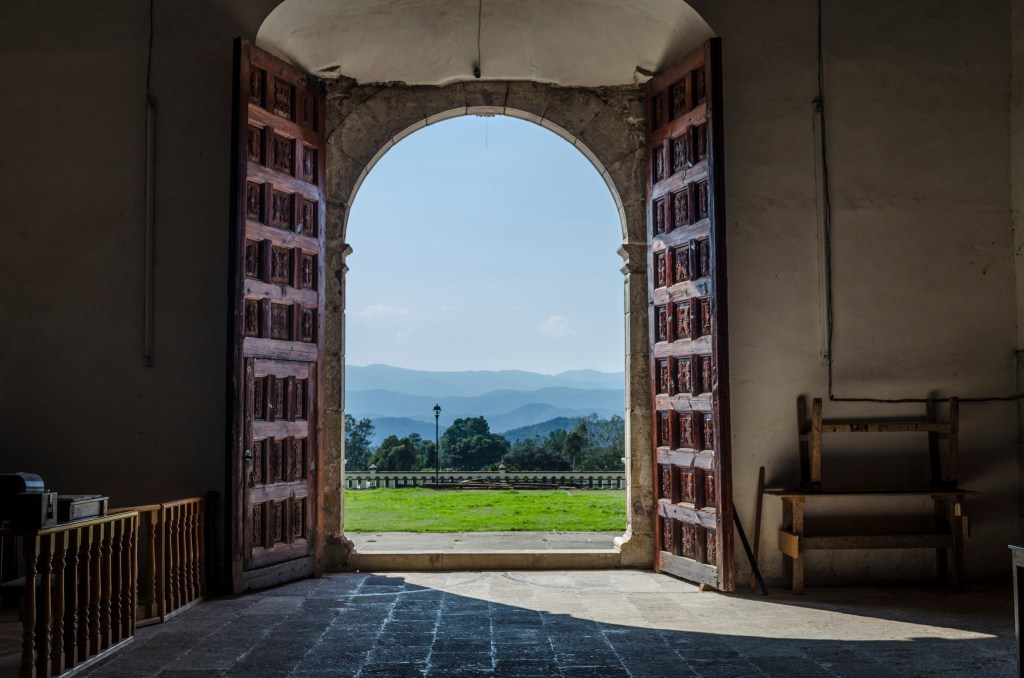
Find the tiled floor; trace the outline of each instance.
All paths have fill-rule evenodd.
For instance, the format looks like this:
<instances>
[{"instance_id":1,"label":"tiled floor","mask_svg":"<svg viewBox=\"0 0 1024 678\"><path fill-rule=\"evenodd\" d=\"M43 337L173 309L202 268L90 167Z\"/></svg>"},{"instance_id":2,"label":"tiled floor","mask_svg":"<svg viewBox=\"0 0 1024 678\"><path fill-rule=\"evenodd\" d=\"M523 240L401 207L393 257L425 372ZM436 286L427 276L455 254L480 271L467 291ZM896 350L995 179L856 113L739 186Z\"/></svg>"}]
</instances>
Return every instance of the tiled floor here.
<instances>
[{"instance_id":1,"label":"tiled floor","mask_svg":"<svg viewBox=\"0 0 1024 678\"><path fill-rule=\"evenodd\" d=\"M863 676L870 678L926 676L975 676L989 678L1015 675L1013 618L1008 587L956 595L934 588L811 589L801 598L774 591L771 596L701 592L684 582L646 572L630 571L342 574L283 586L267 592L204 603L166 624L140 629L135 644L84 676L447 676L452 675L634 677Z\"/></svg>"}]
</instances>

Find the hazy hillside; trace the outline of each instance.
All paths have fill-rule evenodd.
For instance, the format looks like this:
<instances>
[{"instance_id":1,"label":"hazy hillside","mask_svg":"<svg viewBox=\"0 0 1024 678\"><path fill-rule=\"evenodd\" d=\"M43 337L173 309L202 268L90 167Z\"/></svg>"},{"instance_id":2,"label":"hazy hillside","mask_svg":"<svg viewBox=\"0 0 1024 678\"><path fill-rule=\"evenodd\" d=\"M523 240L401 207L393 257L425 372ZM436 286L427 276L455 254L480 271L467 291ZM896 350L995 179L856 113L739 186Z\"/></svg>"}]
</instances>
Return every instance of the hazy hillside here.
<instances>
[{"instance_id":1,"label":"hazy hillside","mask_svg":"<svg viewBox=\"0 0 1024 678\"><path fill-rule=\"evenodd\" d=\"M377 365L363 367L346 366L346 413L355 417L372 419L376 428L371 442L376 445L389 435L401 437L416 433L429 440L434 438L434 403L442 406L440 433L457 418L484 416L496 434L535 426L539 435L561 427L550 422L572 422L565 428L571 428L577 418L594 413L606 417L623 413L623 373L605 373L589 370L578 370L549 375L514 370L504 371L431 372ZM536 433L517 432L513 441Z\"/></svg>"},{"instance_id":2,"label":"hazy hillside","mask_svg":"<svg viewBox=\"0 0 1024 678\"><path fill-rule=\"evenodd\" d=\"M375 429L371 441L373 445L378 445L389 435L394 435L400 438L408 436L413 433L417 433L425 440L434 440L435 430L434 422L432 416L429 422L402 417L384 417L373 419ZM445 427L442 423L440 433L444 433Z\"/></svg>"},{"instance_id":3,"label":"hazy hillside","mask_svg":"<svg viewBox=\"0 0 1024 678\"><path fill-rule=\"evenodd\" d=\"M529 391L500 390L471 397L458 396L440 397L412 395L382 389L346 392L346 412L358 418L406 417L422 420L433 420L432 408L436 402L441 405L443 421L451 422L454 418L483 415L489 420L500 415L512 415L513 411L529 406L545 405L557 410L570 410L572 414L594 412L604 415L623 412L623 390L589 390L559 387L553 387ZM532 422L525 416L519 421L510 420L509 428L519 426L565 415L561 412L552 415L551 410L538 407Z\"/></svg>"},{"instance_id":4,"label":"hazy hillside","mask_svg":"<svg viewBox=\"0 0 1024 678\"><path fill-rule=\"evenodd\" d=\"M571 370L553 376L517 370L440 372L414 370L377 364L365 366L346 366L346 391L386 390L409 395L418 395L433 398L460 396L477 396L495 391L508 390L529 391L554 387L607 390L612 389L622 390L624 386L624 376L623 372L607 373L590 370Z\"/></svg>"},{"instance_id":5,"label":"hazy hillside","mask_svg":"<svg viewBox=\"0 0 1024 678\"><path fill-rule=\"evenodd\" d=\"M555 407L544 410L528 408L488 419L492 432L503 434L511 443L536 436L544 438L553 430L571 430L581 417L591 413L582 414L574 413L563 416L558 416L535 423L521 425L511 428L506 426L506 422L528 421L534 422L538 416L542 416L542 411L559 412ZM425 421L402 417L381 417L373 420L375 428L371 443L378 446L388 435L394 435L401 438L417 432L424 440L433 440L435 433L433 420ZM443 421L438 431L443 435L446 425ZM550 406L539 406L544 409Z\"/></svg>"},{"instance_id":6,"label":"hazy hillside","mask_svg":"<svg viewBox=\"0 0 1024 678\"><path fill-rule=\"evenodd\" d=\"M518 441L535 437L539 437L543 440L551 432L557 430L564 430L568 431L573 429L579 421L579 417L558 417L553 419L530 425L504 431L502 433L510 443L514 443Z\"/></svg>"}]
</instances>

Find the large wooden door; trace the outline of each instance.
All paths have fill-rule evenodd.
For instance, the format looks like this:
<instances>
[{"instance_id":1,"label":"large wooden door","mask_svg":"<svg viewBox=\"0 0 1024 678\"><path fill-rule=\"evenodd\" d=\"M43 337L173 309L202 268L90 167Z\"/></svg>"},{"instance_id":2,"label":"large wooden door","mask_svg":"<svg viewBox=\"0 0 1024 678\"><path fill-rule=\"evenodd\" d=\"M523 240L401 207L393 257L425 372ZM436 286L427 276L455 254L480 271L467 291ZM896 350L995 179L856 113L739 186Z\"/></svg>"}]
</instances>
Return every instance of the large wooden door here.
<instances>
[{"instance_id":1,"label":"large wooden door","mask_svg":"<svg viewBox=\"0 0 1024 678\"><path fill-rule=\"evenodd\" d=\"M656 519L656 570L726 590L734 589L726 315L725 223L724 206L720 43L714 39L678 65L657 75L648 83L648 262L652 384Z\"/></svg>"},{"instance_id":2,"label":"large wooden door","mask_svg":"<svg viewBox=\"0 0 1024 678\"><path fill-rule=\"evenodd\" d=\"M232 418L230 456L232 587L237 592L314 574L319 571L320 527L322 361L324 330L324 142L323 138L324 100L321 84L293 67L240 39L236 44L234 199L232 205L232 297L230 414Z\"/></svg>"}]
</instances>

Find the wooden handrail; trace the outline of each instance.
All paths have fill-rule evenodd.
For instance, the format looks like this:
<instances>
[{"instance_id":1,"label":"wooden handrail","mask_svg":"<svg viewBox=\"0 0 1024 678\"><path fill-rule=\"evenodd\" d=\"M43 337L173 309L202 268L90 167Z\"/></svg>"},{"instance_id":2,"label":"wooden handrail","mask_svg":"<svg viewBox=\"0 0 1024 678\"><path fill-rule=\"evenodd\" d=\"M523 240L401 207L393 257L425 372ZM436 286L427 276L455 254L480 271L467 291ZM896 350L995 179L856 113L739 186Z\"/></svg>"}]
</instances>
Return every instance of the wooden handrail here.
<instances>
[{"instance_id":1,"label":"wooden handrail","mask_svg":"<svg viewBox=\"0 0 1024 678\"><path fill-rule=\"evenodd\" d=\"M20 538L23 543L25 576L24 580L22 678L42 678L58 675L78 666L95 660L133 637L136 623L135 600L138 511L126 511L117 514L68 523L33 531L0 530L0 536Z\"/></svg>"}]
</instances>

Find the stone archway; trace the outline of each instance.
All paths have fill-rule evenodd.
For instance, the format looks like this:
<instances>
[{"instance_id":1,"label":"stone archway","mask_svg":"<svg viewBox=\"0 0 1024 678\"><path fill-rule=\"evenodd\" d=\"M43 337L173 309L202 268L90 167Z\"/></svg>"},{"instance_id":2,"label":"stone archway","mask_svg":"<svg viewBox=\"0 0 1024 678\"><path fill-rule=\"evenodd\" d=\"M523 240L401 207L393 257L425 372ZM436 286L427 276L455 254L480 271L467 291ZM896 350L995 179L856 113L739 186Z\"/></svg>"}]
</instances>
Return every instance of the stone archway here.
<instances>
[{"instance_id":1,"label":"stone archway","mask_svg":"<svg viewBox=\"0 0 1024 678\"><path fill-rule=\"evenodd\" d=\"M622 566L649 566L653 559L652 488L647 295L645 240L645 153L643 88L635 86L581 88L526 82L483 81L440 86L411 86L403 84L359 85L345 78L328 84L327 121L328 147L327 195L328 199L326 359L324 443L325 565L329 570L343 565L351 547L343 536L343 470L344 324L346 257L352 252L346 243L348 210L361 184L376 162L397 142L429 124L464 115L507 115L536 123L568 141L589 159L608 186L621 217L624 284L626 473L627 481L627 530L617 541Z\"/></svg>"}]
</instances>

